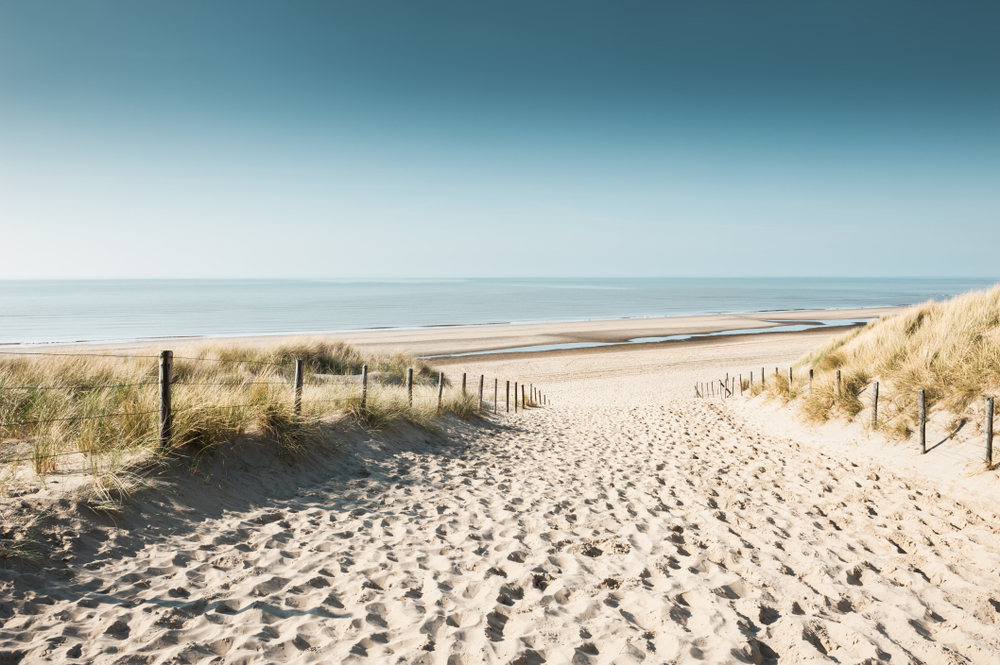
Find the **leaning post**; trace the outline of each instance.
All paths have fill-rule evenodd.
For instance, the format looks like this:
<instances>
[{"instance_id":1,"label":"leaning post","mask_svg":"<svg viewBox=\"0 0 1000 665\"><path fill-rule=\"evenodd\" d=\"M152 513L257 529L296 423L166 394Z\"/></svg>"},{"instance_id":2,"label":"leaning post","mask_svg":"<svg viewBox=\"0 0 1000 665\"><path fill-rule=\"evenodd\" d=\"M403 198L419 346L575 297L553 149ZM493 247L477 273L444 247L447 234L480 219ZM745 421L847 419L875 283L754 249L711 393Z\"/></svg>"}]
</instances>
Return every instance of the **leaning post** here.
<instances>
[{"instance_id":1,"label":"leaning post","mask_svg":"<svg viewBox=\"0 0 1000 665\"><path fill-rule=\"evenodd\" d=\"M994 397L986 397L985 402L986 412L985 416L986 444L986 462L988 467L992 469L993 463L993 427Z\"/></svg>"},{"instance_id":2,"label":"leaning post","mask_svg":"<svg viewBox=\"0 0 1000 665\"><path fill-rule=\"evenodd\" d=\"M921 388L918 392L919 430L921 450L921 454L926 454L926 411L925 390Z\"/></svg>"},{"instance_id":3,"label":"leaning post","mask_svg":"<svg viewBox=\"0 0 1000 665\"><path fill-rule=\"evenodd\" d=\"M295 362L294 393L293 391L293 411L296 416L301 415L301 407L303 383L303 360L298 358Z\"/></svg>"},{"instance_id":4,"label":"leaning post","mask_svg":"<svg viewBox=\"0 0 1000 665\"><path fill-rule=\"evenodd\" d=\"M413 369L408 367L406 377L406 386L408 402L408 406L412 407L413 397Z\"/></svg>"},{"instance_id":5,"label":"leaning post","mask_svg":"<svg viewBox=\"0 0 1000 665\"><path fill-rule=\"evenodd\" d=\"M444 380L444 376L443 372L439 372L439 377L437 399L437 409L439 415L442 409L442 403Z\"/></svg>"}]
</instances>

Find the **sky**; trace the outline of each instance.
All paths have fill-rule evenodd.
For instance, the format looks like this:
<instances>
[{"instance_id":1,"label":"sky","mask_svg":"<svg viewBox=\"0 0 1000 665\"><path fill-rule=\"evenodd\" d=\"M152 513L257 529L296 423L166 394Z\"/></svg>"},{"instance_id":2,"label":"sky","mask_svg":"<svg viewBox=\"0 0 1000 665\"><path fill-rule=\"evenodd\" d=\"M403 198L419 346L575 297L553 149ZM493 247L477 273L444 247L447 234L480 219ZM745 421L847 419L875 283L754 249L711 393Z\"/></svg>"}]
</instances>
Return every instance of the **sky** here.
<instances>
[{"instance_id":1,"label":"sky","mask_svg":"<svg viewBox=\"0 0 1000 665\"><path fill-rule=\"evenodd\" d=\"M384 2L132 2L0 0L0 279L111 278L244 278L860 276L997 277L1000 220L1000 2Z\"/></svg>"}]
</instances>

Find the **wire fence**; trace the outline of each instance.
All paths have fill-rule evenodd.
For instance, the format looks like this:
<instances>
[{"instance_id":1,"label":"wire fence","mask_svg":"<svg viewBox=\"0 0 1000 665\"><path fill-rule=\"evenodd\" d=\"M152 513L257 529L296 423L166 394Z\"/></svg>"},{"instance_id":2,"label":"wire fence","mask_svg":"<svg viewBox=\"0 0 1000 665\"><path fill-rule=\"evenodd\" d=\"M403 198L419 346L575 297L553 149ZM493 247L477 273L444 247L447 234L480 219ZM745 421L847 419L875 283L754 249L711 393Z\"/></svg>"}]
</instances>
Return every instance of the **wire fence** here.
<instances>
[{"instance_id":1,"label":"wire fence","mask_svg":"<svg viewBox=\"0 0 1000 665\"><path fill-rule=\"evenodd\" d=\"M225 387L241 390L257 386L280 386L292 389L292 403L295 414L300 414L303 405L345 404L351 397L302 401L302 392L305 385L304 362L300 360L276 362L236 359L221 359L174 356L169 350L157 355L0 351L3 356L37 356L132 359L141 360L155 359L159 361L159 381L62 385L0 385L0 398L5 391L47 392L54 391L74 391L78 392L159 387L159 409L73 415L61 417L28 419L5 421L0 417L0 434L8 430L51 424L159 415L159 447L164 447L169 443L174 417L183 413L258 408L262 403L212 404L173 408L172 401L174 388L199 387ZM171 375L174 360L198 362L229 363L287 368L296 367L294 380L269 380L178 381ZM547 396L531 384L513 382L513 403L511 399L511 381L506 380L504 394L506 412L522 410L548 404ZM90 454L94 451L71 450L50 453L37 450L30 456L4 459L0 455L0 464L27 462L74 455ZM361 409L365 409L368 390L368 367L363 365L360 377ZM485 375L479 375L478 411L482 412L489 398L485 396ZM439 371L437 390L438 413L442 413L442 400L445 383L444 373ZM413 369L407 370L405 388L411 408L413 403ZM500 412L499 378L494 378L493 413ZM468 395L467 373L462 373L461 389L463 396ZM327 381L308 384L312 387L329 386Z\"/></svg>"},{"instance_id":2,"label":"wire fence","mask_svg":"<svg viewBox=\"0 0 1000 665\"><path fill-rule=\"evenodd\" d=\"M754 379L755 370L751 370L745 382L742 374L729 375L712 381L695 383L694 389L696 398L726 398L735 396L737 388L742 396L747 390L753 395L769 389L790 399L801 394L813 399L815 370L809 367L807 377L797 376L793 367L788 367L786 378L776 366L769 383L763 366L757 384ZM838 368L833 374L832 386L826 384L832 393L828 408L836 405L846 398L856 399L869 392L870 426L873 431L885 425L879 413L879 397L880 381L868 380L860 385L846 386L841 372ZM904 397L905 408L896 408L896 416L908 414L916 425L921 455L928 452L926 431L928 410L927 393L925 389L918 389L915 395L910 393ZM981 396L983 400L983 427L985 439L985 464L987 469L995 469L993 448L994 430L994 396ZM890 408L889 420L894 417ZM856 410L860 411L862 407L858 405Z\"/></svg>"}]
</instances>

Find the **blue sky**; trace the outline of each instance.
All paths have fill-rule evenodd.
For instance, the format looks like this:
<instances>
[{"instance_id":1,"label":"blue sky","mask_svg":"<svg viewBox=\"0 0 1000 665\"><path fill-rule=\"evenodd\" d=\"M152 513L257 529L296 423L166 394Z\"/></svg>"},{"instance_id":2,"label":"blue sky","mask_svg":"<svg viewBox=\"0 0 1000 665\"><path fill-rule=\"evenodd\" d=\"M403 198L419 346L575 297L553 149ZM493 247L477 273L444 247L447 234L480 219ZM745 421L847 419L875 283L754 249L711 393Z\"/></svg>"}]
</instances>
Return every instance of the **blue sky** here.
<instances>
[{"instance_id":1,"label":"blue sky","mask_svg":"<svg viewBox=\"0 0 1000 665\"><path fill-rule=\"evenodd\" d=\"M1000 237L1000 6L994 2L415 3L411 2L0 2L0 278L587 276L999 276L995 256Z\"/></svg>"}]
</instances>

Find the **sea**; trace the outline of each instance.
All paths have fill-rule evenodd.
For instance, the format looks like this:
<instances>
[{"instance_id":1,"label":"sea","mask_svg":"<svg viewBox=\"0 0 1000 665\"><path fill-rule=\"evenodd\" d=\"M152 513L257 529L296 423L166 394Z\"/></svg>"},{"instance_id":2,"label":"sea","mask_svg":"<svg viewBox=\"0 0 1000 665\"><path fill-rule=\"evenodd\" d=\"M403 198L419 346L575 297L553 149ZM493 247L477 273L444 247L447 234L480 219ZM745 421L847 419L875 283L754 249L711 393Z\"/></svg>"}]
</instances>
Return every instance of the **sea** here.
<instances>
[{"instance_id":1,"label":"sea","mask_svg":"<svg viewBox=\"0 0 1000 665\"><path fill-rule=\"evenodd\" d=\"M722 313L748 313L909 305L993 286L997 279L868 278L577 278L573 279L426 279L363 281L338 280L78 280L0 281L0 345L96 343L160 339L327 333L382 329L485 325L680 316Z\"/></svg>"}]
</instances>

